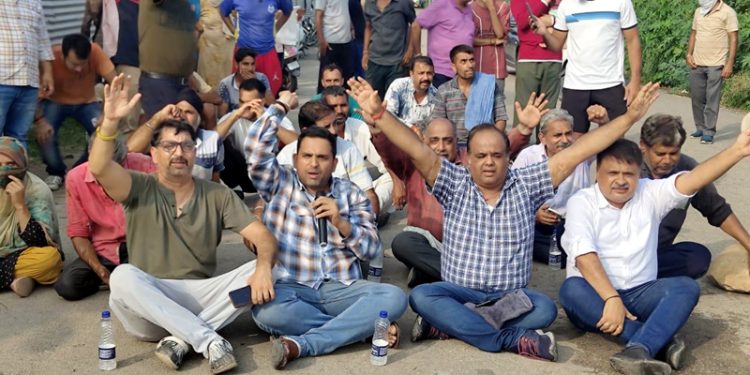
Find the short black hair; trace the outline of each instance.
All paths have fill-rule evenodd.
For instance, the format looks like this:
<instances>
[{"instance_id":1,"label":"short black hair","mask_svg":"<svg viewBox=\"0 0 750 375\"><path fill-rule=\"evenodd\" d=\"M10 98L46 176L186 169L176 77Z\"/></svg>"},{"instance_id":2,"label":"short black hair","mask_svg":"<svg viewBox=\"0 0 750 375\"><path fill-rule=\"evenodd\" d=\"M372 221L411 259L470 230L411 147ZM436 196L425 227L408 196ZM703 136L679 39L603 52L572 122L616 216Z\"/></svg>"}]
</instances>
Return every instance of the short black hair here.
<instances>
[{"instance_id":1,"label":"short black hair","mask_svg":"<svg viewBox=\"0 0 750 375\"><path fill-rule=\"evenodd\" d=\"M461 53L465 53L469 54L474 55L474 50L471 46L462 44L454 47L450 50L450 55L449 53L450 60L453 64L455 58L457 54Z\"/></svg>"},{"instance_id":2,"label":"short black hair","mask_svg":"<svg viewBox=\"0 0 750 375\"><path fill-rule=\"evenodd\" d=\"M343 78L343 69L338 65L334 63L330 63L326 65L325 65L321 71L321 79L322 81L323 75L322 73L328 71L332 71L337 70L342 76Z\"/></svg>"},{"instance_id":3,"label":"short black hair","mask_svg":"<svg viewBox=\"0 0 750 375\"><path fill-rule=\"evenodd\" d=\"M151 146L156 148L161 138L161 136L165 129L174 129L174 134L176 135L182 132L187 132L190 136L191 140L196 141L197 137L196 131L190 124L186 122L181 120L170 119L164 121L157 125L153 131L151 141Z\"/></svg>"},{"instance_id":4,"label":"short black hair","mask_svg":"<svg viewBox=\"0 0 750 375\"><path fill-rule=\"evenodd\" d=\"M597 154L597 168L599 168L603 159L610 157L616 159L617 161L640 166L643 160L643 156L639 147L635 142L622 138L616 141L604 150Z\"/></svg>"},{"instance_id":5,"label":"short black hair","mask_svg":"<svg viewBox=\"0 0 750 375\"><path fill-rule=\"evenodd\" d=\"M417 63L427 65L434 68L434 64L432 59L428 56L425 56L422 55L414 57L409 65L409 71L413 71Z\"/></svg>"},{"instance_id":6,"label":"short black hair","mask_svg":"<svg viewBox=\"0 0 750 375\"><path fill-rule=\"evenodd\" d=\"M304 139L309 138L319 138L324 139L328 141L330 145L333 157L335 158L337 153L336 141L336 137L327 130L326 129L314 126L311 126L302 130L297 142L297 153L299 153L300 148Z\"/></svg>"},{"instance_id":7,"label":"short black hair","mask_svg":"<svg viewBox=\"0 0 750 375\"><path fill-rule=\"evenodd\" d=\"M239 91L257 91L264 98L267 90L265 85L261 81L256 78L251 78L242 81L239 86Z\"/></svg>"},{"instance_id":8,"label":"short black hair","mask_svg":"<svg viewBox=\"0 0 750 375\"><path fill-rule=\"evenodd\" d=\"M250 56L256 59L257 55L257 53L251 49L247 48L238 48L234 55L235 62L239 64L245 57Z\"/></svg>"},{"instance_id":9,"label":"short black hair","mask_svg":"<svg viewBox=\"0 0 750 375\"><path fill-rule=\"evenodd\" d=\"M88 59L92 48L91 43L84 35L79 33L80 34L71 34L64 37L62 41L62 48L63 56L67 57L71 49L79 59L84 60Z\"/></svg>"},{"instance_id":10,"label":"short black hair","mask_svg":"<svg viewBox=\"0 0 750 375\"><path fill-rule=\"evenodd\" d=\"M300 107L298 117L298 124L301 131L309 127L315 126L317 121L329 115L334 113L331 108L321 101L317 100L313 101L309 101Z\"/></svg>"},{"instance_id":11,"label":"short black hair","mask_svg":"<svg viewBox=\"0 0 750 375\"><path fill-rule=\"evenodd\" d=\"M646 146L651 147L655 145L662 145L670 147L682 147L686 139L686 132L680 117L663 114L656 114L647 118L642 126L641 131L640 139Z\"/></svg>"},{"instance_id":12,"label":"short black hair","mask_svg":"<svg viewBox=\"0 0 750 375\"><path fill-rule=\"evenodd\" d=\"M325 99L326 96L343 96L347 98L348 98L348 95L345 89L341 86L331 86L324 88L321 93L321 99Z\"/></svg>"},{"instance_id":13,"label":"short black hair","mask_svg":"<svg viewBox=\"0 0 750 375\"><path fill-rule=\"evenodd\" d=\"M488 123L484 123L476 126L471 129L468 136L467 141L467 152L471 151L470 150L470 144L475 135L481 132L486 131L493 131L501 135L501 137L505 145L505 154L509 156L510 150L510 142L508 137L506 133L498 128L493 124Z\"/></svg>"}]
</instances>

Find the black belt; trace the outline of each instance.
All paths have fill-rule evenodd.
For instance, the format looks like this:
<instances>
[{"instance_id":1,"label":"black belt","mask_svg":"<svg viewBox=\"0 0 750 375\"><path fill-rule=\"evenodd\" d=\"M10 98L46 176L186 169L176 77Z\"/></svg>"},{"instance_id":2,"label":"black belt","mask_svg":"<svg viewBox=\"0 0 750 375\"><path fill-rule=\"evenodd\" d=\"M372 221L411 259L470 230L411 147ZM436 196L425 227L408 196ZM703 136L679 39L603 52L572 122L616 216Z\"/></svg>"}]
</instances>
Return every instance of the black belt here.
<instances>
[{"instance_id":1,"label":"black belt","mask_svg":"<svg viewBox=\"0 0 750 375\"><path fill-rule=\"evenodd\" d=\"M147 77L152 79L163 80L168 80L176 82L182 85L187 85L189 77L183 77L172 75L159 73L145 72L140 73Z\"/></svg>"}]
</instances>

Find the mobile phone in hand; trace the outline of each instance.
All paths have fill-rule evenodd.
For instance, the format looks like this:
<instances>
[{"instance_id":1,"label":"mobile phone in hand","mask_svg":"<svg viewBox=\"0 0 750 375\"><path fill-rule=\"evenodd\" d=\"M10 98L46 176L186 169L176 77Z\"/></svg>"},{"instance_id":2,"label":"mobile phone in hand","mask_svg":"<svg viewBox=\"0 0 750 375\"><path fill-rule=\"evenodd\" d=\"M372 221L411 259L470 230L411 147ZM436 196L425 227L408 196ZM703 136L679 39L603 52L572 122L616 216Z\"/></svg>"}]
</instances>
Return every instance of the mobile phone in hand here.
<instances>
[{"instance_id":1,"label":"mobile phone in hand","mask_svg":"<svg viewBox=\"0 0 750 375\"><path fill-rule=\"evenodd\" d=\"M550 207L551 208L547 208L547 212L548 211L560 217L564 216L561 213L554 209Z\"/></svg>"},{"instance_id":2,"label":"mobile phone in hand","mask_svg":"<svg viewBox=\"0 0 750 375\"><path fill-rule=\"evenodd\" d=\"M251 289L248 285L243 287L235 290L230 291L229 294L230 299L234 307L237 308L243 307L251 304Z\"/></svg>"},{"instance_id":3,"label":"mobile phone in hand","mask_svg":"<svg viewBox=\"0 0 750 375\"><path fill-rule=\"evenodd\" d=\"M538 17L536 17L528 1L525 1L525 6L529 16L530 24L531 29L534 30L538 29L540 27L545 27L539 22L541 22Z\"/></svg>"}]
</instances>

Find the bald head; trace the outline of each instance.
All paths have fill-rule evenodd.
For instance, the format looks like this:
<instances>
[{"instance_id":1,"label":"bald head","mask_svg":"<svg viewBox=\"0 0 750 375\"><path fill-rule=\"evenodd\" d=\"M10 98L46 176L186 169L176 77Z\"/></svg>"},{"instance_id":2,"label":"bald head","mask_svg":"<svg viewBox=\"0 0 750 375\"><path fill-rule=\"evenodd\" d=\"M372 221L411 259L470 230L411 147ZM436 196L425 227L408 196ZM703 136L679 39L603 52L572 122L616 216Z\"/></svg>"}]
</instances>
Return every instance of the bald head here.
<instances>
[{"instance_id":1,"label":"bald head","mask_svg":"<svg viewBox=\"0 0 750 375\"><path fill-rule=\"evenodd\" d=\"M430 121L427 126L423 135L423 142L429 146L432 150L442 157L447 158L450 162L455 162L457 157L457 135L455 125L447 119L443 118L437 118Z\"/></svg>"}]
</instances>

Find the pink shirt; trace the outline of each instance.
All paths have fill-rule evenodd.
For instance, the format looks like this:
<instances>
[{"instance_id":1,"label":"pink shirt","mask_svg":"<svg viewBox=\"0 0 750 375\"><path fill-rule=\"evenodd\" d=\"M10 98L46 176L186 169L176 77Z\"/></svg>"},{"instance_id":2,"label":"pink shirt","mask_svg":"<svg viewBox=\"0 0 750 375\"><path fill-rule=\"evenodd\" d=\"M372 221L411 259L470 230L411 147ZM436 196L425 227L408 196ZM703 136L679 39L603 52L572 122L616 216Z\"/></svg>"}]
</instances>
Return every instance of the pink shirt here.
<instances>
[{"instance_id":1,"label":"pink shirt","mask_svg":"<svg viewBox=\"0 0 750 375\"><path fill-rule=\"evenodd\" d=\"M475 46L475 58L479 72L493 75L498 79L504 79L508 76L505 55L504 45L494 45ZM496 38L491 21L491 16L488 8L478 5L475 0L471 5L475 30L475 38L490 39ZM497 16L507 35L509 29L510 9L509 5L505 1L499 0L494 0L496 12Z\"/></svg>"},{"instance_id":2,"label":"pink shirt","mask_svg":"<svg viewBox=\"0 0 750 375\"><path fill-rule=\"evenodd\" d=\"M90 239L97 254L115 264L119 264L119 245L126 240L126 228L124 212L120 203L112 200L98 183L88 169L88 162L73 169L66 175L66 182L68 225L67 232L69 237L84 237ZM148 156L141 154L129 153L123 165L126 169L148 173L156 172L156 167Z\"/></svg>"},{"instance_id":3,"label":"pink shirt","mask_svg":"<svg viewBox=\"0 0 750 375\"><path fill-rule=\"evenodd\" d=\"M428 56L432 58L436 73L451 77L455 75L452 69L449 55L452 48L461 44L473 46L474 30L474 25L471 8L467 4L462 11L456 4L456 0L435 0L423 11L417 16L416 21L423 28L428 29Z\"/></svg>"}]
</instances>

